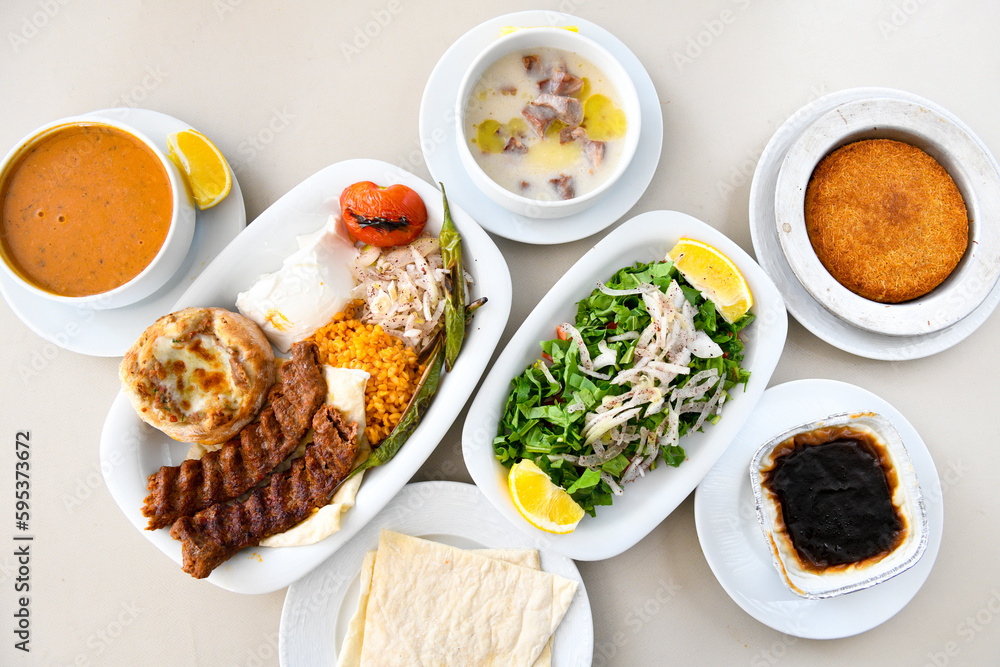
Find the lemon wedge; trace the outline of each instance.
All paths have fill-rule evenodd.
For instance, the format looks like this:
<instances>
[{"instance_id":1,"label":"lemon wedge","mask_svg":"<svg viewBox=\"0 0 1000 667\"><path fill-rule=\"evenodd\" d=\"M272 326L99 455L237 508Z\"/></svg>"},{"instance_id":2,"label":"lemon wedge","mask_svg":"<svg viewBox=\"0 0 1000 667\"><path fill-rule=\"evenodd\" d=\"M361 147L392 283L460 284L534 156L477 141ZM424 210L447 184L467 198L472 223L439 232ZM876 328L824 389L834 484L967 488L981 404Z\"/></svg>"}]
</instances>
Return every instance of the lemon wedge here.
<instances>
[{"instance_id":1,"label":"lemon wedge","mask_svg":"<svg viewBox=\"0 0 1000 667\"><path fill-rule=\"evenodd\" d=\"M558 27L571 32L579 33L579 29L578 26L572 25L567 26L502 26L500 32L501 36L505 36L519 30L527 29L533 27Z\"/></svg>"},{"instance_id":2,"label":"lemon wedge","mask_svg":"<svg viewBox=\"0 0 1000 667\"><path fill-rule=\"evenodd\" d=\"M717 309L727 322L734 323L746 314L753 303L752 295L743 275L731 260L714 247L703 242L688 238L681 238L667 255L687 281L715 304Z\"/></svg>"},{"instance_id":3,"label":"lemon wedge","mask_svg":"<svg viewBox=\"0 0 1000 667\"><path fill-rule=\"evenodd\" d=\"M224 157L217 147L206 137L197 131L189 129L167 136L168 155L183 173L189 189L198 208L202 210L210 208L222 201L229 193L232 187L232 173Z\"/></svg>"},{"instance_id":4,"label":"lemon wedge","mask_svg":"<svg viewBox=\"0 0 1000 667\"><path fill-rule=\"evenodd\" d=\"M627 129L627 121L624 111L603 94L595 94L586 99L584 103L584 119L582 125L586 130L588 139L598 141L605 141L625 137Z\"/></svg>"},{"instance_id":5,"label":"lemon wedge","mask_svg":"<svg viewBox=\"0 0 1000 667\"><path fill-rule=\"evenodd\" d=\"M566 491L552 483L548 475L529 459L525 459L512 466L509 472L508 481L512 499L519 513L535 527L547 532L560 534L571 533L586 513Z\"/></svg>"}]
</instances>

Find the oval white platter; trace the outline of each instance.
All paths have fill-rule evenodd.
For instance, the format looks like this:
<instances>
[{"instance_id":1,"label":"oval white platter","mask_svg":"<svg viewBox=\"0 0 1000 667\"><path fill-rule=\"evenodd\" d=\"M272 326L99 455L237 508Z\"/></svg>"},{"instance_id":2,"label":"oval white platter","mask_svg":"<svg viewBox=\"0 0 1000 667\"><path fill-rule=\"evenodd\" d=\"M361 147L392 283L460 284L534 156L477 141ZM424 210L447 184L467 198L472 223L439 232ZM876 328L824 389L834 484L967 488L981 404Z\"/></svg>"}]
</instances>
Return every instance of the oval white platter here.
<instances>
[{"instance_id":1,"label":"oval white platter","mask_svg":"<svg viewBox=\"0 0 1000 667\"><path fill-rule=\"evenodd\" d=\"M434 401L418 427L392 461L367 473L354 507L344 514L339 532L314 545L289 548L252 548L241 551L213 572L207 580L223 588L241 593L265 593L283 588L321 563L363 527L405 484L436 447L475 388L506 325L511 303L511 280L505 260L488 235L459 206L451 205L452 216L463 240L465 267L475 281L471 288L474 299L485 295L489 302L477 311L467 330L465 344L452 372L444 376ZM247 288L260 274L277 270L285 257L297 250L296 237L319 229L338 208L340 191L354 182L368 180L384 185L400 182L412 188L424 199L428 212L427 231L438 234L444 214L440 190L394 165L375 160L359 159L336 163L314 174L280 198L230 243L173 306L172 311L191 306L218 306L234 310L236 295ZM110 408L101 436L100 455L102 471L111 495L135 528L176 563L181 564L180 543L171 538L167 529L147 532L140 510L146 495L147 477L165 465L180 465L190 445L173 440L139 420L127 397L121 391Z\"/></svg>"},{"instance_id":2,"label":"oval white platter","mask_svg":"<svg viewBox=\"0 0 1000 667\"><path fill-rule=\"evenodd\" d=\"M588 252L551 289L516 332L485 379L469 411L463 431L463 454L472 478L498 510L524 533L547 540L553 550L579 560L601 560L622 553L650 532L691 493L742 427L765 389L783 348L787 330L787 317L781 296L770 278L738 245L705 223L681 212L653 211L638 216L618 227ZM626 487L623 495L614 498L613 505L597 507L597 517L585 517L571 534L550 535L532 527L517 512L508 492L507 469L495 459L492 442L510 390L510 381L541 356L540 341L553 338L557 324L574 320L577 302L587 297L600 281L605 281L619 269L634 263L662 260L681 236L701 240L719 249L736 264L746 279L754 299L752 311L758 318L740 334L746 343L744 366L752 372L745 389L735 388L718 424L706 425L703 432L688 434L680 441L688 457L677 469L664 465Z\"/></svg>"},{"instance_id":3,"label":"oval white platter","mask_svg":"<svg viewBox=\"0 0 1000 667\"><path fill-rule=\"evenodd\" d=\"M591 664L594 632L591 607L583 581L573 561L549 550L517 531L498 514L475 485L453 482L433 481L409 484L343 548L306 576L289 587L282 611L279 632L279 661L282 666L315 665L334 665L349 622L356 609L360 585L360 568L366 552L377 548L381 530L385 528L461 548L538 549L542 570L579 582L577 592L554 636L552 663L555 667L577 667Z\"/></svg>"},{"instance_id":4,"label":"oval white platter","mask_svg":"<svg viewBox=\"0 0 1000 667\"><path fill-rule=\"evenodd\" d=\"M814 639L842 638L867 631L891 618L911 600L928 577L941 545L944 517L941 483L931 455L918 433L899 411L871 392L847 383L821 379L792 381L767 390L741 432L699 486L695 498L695 519L699 540L709 566L724 589L741 608L763 624L788 635ZM913 567L873 587L832 598L811 600L794 595L783 583L772 562L772 556L756 518L749 466L755 451L763 443L796 424L838 413L875 411L890 420L903 441L917 476L927 511L929 538L925 553Z\"/></svg>"}]
</instances>

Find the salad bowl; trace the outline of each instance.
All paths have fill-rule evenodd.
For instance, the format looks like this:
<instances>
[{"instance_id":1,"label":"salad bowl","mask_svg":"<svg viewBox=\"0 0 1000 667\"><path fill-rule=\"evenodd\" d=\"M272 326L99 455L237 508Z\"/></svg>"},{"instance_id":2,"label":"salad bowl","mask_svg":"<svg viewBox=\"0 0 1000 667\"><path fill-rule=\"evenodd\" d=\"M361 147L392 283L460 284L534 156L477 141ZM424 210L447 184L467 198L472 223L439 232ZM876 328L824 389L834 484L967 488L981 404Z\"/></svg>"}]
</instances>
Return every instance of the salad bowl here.
<instances>
[{"instance_id":1,"label":"salad bowl","mask_svg":"<svg viewBox=\"0 0 1000 667\"><path fill-rule=\"evenodd\" d=\"M749 416L766 387L782 350L787 330L787 318L783 302L773 282L739 246L702 221L675 211L654 211L637 216L619 227L584 255L542 299L514 335L484 381L470 409L462 434L463 456L472 478L501 514L541 545L578 560L601 560L622 553L648 534L688 496L720 457ZM559 536L534 528L517 511L508 492L508 471L495 457L493 445L513 378L541 357L540 341L554 338L556 326L574 318L577 302L587 297L598 282L607 280L620 268L639 262L660 261L682 236L696 239L714 246L733 261L745 277L755 301L750 311L756 318L741 334L745 344L744 368L750 372L749 382L732 389L718 422L681 438L687 457L676 469L662 464L624 488L623 494L615 497L611 506L598 506L595 517L585 517L572 533Z\"/></svg>"}]
</instances>

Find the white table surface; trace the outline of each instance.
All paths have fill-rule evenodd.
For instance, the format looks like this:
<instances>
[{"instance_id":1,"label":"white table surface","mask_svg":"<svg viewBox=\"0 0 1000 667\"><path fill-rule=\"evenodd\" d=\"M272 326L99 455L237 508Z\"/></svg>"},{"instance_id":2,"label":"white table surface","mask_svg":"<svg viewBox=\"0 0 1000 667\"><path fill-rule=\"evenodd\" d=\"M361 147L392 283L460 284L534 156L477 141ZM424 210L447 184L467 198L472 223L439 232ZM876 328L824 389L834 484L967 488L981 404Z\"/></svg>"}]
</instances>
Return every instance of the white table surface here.
<instances>
[{"instance_id":1,"label":"white table surface","mask_svg":"<svg viewBox=\"0 0 1000 667\"><path fill-rule=\"evenodd\" d=\"M631 47L650 73L659 94L665 125L663 156L650 188L626 217L654 209L674 209L702 218L752 253L747 215L750 178L764 145L779 125L805 103L828 92L864 85L904 89L937 102L965 120L994 152L1000 151L1000 4L981 1L855 0L833 3L751 0L625 3L600 0L452 3L407 0L311 1L225 0L184 3L5 0L0 8L0 149L5 151L31 129L59 117L116 105L142 106L181 117L211 136L238 171L250 221L296 183L329 163L352 157L381 158L430 177L418 151L417 117L424 81L445 49L465 31L493 16L529 7L569 11L609 29ZM772 384L800 378L831 378L861 385L888 400L914 424L928 445L944 483L945 537L934 571L911 603L886 624L853 638L814 642L787 637L755 621L730 600L707 567L695 533L692 497L634 548L609 561L580 563L595 618L595 665L725 664L776 665L995 665L1000 652L1000 509L996 379L1000 374L1000 316L995 315L967 340L933 358L884 363L853 357L819 340L794 321ZM284 593L242 597L187 577L133 529L112 501L101 479L97 455L100 427L117 389L117 359L92 358L55 349L31 332L4 304L0 306L0 503L10 523L0 533L0 664L276 665L278 624ZM17 430L32 431L31 653L15 650L14 441ZM496 238L515 280L513 309L501 346L560 274L597 241L601 235L562 246L536 247ZM414 479L469 480L458 441L464 412ZM379 16L385 24L355 54L344 49Z\"/></svg>"}]
</instances>

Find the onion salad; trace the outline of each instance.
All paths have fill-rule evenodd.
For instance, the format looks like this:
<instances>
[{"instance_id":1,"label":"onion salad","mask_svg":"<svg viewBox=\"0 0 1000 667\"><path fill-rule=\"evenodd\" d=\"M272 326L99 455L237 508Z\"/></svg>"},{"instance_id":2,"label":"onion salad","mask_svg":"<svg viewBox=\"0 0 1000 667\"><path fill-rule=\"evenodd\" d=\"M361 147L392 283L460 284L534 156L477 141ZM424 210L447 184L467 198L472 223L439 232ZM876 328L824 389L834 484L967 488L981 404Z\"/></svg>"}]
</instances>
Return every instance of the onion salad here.
<instances>
[{"instance_id":1,"label":"onion salad","mask_svg":"<svg viewBox=\"0 0 1000 667\"><path fill-rule=\"evenodd\" d=\"M750 373L741 366L744 346L737 333L755 319L750 313L731 325L720 316L713 303L688 284L669 260L623 268L578 304L575 321L558 326L557 338L541 342L542 357L514 379L493 445L496 458L508 468L525 457L532 460L592 516L597 505L608 505L634 481L646 475L661 462L676 467L686 459L681 440L686 433L717 422L734 386L747 383Z\"/></svg>"}]
</instances>

